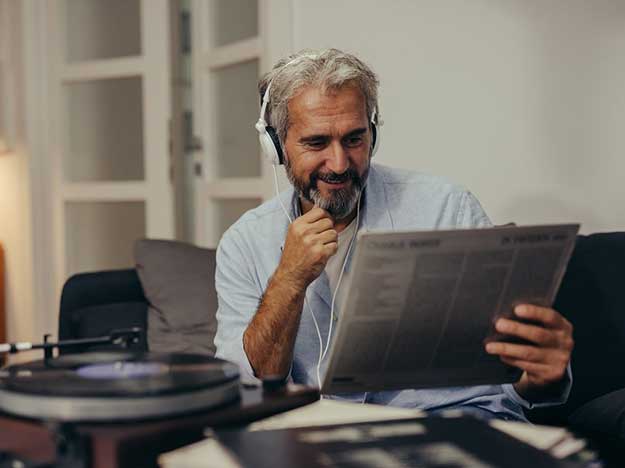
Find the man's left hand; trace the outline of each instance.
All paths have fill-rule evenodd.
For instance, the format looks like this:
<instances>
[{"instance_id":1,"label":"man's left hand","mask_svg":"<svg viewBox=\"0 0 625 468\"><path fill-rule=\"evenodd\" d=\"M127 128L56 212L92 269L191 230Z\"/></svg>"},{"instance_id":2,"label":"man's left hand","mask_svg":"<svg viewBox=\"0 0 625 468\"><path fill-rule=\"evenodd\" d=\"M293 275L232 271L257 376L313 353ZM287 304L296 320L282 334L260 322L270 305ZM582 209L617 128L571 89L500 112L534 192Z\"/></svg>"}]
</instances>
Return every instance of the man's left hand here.
<instances>
[{"instance_id":1,"label":"man's left hand","mask_svg":"<svg viewBox=\"0 0 625 468\"><path fill-rule=\"evenodd\" d=\"M556 388L566 374L574 343L572 336L574 326L554 309L524 304L515 307L514 314L521 319L530 321L535 324L530 324L510 319L501 318L496 321L495 328L499 333L523 339L530 343L524 344L501 342L491 342L486 345L486 351L491 354L499 355L503 362L522 369L524 372L520 380L514 386L516 391L527 400L540 399L542 395L548 397L551 389Z\"/></svg>"}]
</instances>

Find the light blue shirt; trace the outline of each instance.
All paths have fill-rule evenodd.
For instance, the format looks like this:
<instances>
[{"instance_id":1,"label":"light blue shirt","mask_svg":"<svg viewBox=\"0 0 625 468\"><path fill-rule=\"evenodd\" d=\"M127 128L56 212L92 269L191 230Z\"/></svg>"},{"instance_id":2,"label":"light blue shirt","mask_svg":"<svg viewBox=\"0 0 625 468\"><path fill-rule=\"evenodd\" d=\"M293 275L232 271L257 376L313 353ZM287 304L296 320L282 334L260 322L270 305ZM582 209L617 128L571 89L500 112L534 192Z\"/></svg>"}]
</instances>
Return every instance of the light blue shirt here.
<instances>
[{"instance_id":1,"label":"light blue shirt","mask_svg":"<svg viewBox=\"0 0 625 468\"><path fill-rule=\"evenodd\" d=\"M277 197L244 214L222 237L217 252L216 287L219 305L217 313L218 326L215 342L217 356L239 364L243 381L257 381L243 347L243 334L254 315L270 278L278 266L289 223L277 199ZM488 227L492 225L477 199L465 189L441 178L373 164L370 170L361 208L359 230L392 230L465 228ZM568 381L560 398L533 404L523 399L510 384L423 390L411 390L374 392L332 396L338 398L371 403L435 410L458 408L506 419L526 420L521 408L564 403L570 390L571 381L569 369ZM294 382L317 386L316 370L319 353L319 340L310 311L304 306L296 339L290 376ZM330 318L331 294L325 271L307 289L308 302L316 317L325 346ZM299 215L297 199L292 188L279 195L293 218Z\"/></svg>"}]
</instances>

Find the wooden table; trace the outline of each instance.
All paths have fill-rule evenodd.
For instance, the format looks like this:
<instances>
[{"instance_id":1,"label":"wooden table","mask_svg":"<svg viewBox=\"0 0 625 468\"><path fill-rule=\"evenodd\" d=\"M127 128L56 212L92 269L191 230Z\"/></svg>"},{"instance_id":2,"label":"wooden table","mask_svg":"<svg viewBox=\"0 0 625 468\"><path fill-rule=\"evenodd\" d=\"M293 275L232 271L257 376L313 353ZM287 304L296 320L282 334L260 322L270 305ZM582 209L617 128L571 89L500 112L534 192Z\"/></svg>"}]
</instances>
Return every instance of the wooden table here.
<instances>
[{"instance_id":1,"label":"wooden table","mask_svg":"<svg viewBox=\"0 0 625 468\"><path fill-rule=\"evenodd\" d=\"M21 458L40 463L50 463L54 461L63 467L63 453L59 459L58 450L66 450L66 466L103 468L118 467L156 467L158 455L203 439L205 428L224 428L241 426L262 418L308 404L317 400L319 396L317 389L300 386L291 386L286 390L264 394L261 388L241 388L241 400L210 411L158 420L129 423L77 423L60 428L43 422L22 419L0 414L0 452L8 452ZM64 445L63 435L71 435L74 443ZM78 464L69 465L78 459Z\"/></svg>"}]
</instances>

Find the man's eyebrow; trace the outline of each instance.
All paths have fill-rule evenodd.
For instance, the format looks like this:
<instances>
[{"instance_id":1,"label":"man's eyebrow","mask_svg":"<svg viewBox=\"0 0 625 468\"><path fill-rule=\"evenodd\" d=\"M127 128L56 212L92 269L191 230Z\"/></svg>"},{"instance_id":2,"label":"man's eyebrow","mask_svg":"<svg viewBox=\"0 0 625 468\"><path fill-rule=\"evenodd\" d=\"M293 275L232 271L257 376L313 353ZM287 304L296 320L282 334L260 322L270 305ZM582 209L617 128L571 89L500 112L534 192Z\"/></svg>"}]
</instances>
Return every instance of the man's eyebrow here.
<instances>
[{"instance_id":1,"label":"man's eyebrow","mask_svg":"<svg viewBox=\"0 0 625 468\"><path fill-rule=\"evenodd\" d=\"M329 135L321 134L313 134L315 135L302 136L299 140L300 143L307 143L325 140L329 138ZM349 133L342 137L342 139L346 138L350 138L354 137L359 136L367 132L368 129L365 127L361 127L363 128L358 128L351 131Z\"/></svg>"},{"instance_id":2,"label":"man's eyebrow","mask_svg":"<svg viewBox=\"0 0 625 468\"><path fill-rule=\"evenodd\" d=\"M366 133L368 129L365 127L361 127L363 128L358 128L350 132L342 138L349 138L362 135L362 134Z\"/></svg>"},{"instance_id":3,"label":"man's eyebrow","mask_svg":"<svg viewBox=\"0 0 625 468\"><path fill-rule=\"evenodd\" d=\"M300 143L308 143L323 140L328 138L328 135L319 134L315 134L315 135L302 136L299 140Z\"/></svg>"}]
</instances>

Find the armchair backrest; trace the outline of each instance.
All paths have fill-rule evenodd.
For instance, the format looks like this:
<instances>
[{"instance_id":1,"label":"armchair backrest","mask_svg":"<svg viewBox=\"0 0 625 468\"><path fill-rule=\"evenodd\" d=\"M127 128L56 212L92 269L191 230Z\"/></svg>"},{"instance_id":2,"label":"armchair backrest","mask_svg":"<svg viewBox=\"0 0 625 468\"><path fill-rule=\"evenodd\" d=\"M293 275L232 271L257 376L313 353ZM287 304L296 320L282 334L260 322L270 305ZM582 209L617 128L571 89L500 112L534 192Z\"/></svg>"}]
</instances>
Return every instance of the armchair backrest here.
<instances>
[{"instance_id":1,"label":"armchair backrest","mask_svg":"<svg viewBox=\"0 0 625 468\"><path fill-rule=\"evenodd\" d=\"M136 270L131 269L76 274L67 280L62 291L59 321L59 340L101 336L109 334L111 330L121 328L140 327L147 332L147 303ZM145 332L142 339L134 349L147 350L147 338ZM85 349L73 348L70 352L79 352ZM106 347L90 348L101 350L115 347Z\"/></svg>"}]
</instances>

